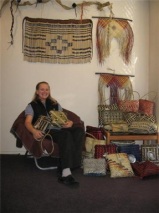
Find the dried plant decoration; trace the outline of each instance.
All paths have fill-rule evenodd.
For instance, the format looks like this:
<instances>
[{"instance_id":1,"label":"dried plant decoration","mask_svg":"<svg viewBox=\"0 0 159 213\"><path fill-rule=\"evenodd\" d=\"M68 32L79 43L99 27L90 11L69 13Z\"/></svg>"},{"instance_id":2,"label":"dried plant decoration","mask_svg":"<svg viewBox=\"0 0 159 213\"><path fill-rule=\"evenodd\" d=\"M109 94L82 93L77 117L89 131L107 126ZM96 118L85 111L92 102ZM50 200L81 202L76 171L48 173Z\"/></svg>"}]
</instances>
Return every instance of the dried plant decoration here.
<instances>
[{"instance_id":1,"label":"dried plant decoration","mask_svg":"<svg viewBox=\"0 0 159 213\"><path fill-rule=\"evenodd\" d=\"M88 6L95 5L97 6L97 10L98 10L102 11L104 7L106 7L110 5L110 3L108 2L102 3L98 1L92 1L86 2L88 1L83 1L83 2L78 4L74 3L70 6L68 6L64 4L63 4L61 0L55 0L56 3L60 5L63 9L68 10L74 9L73 5L74 7L76 4L76 9L77 7L81 8L81 5L85 4L83 5ZM52 0L35 0L35 2L30 1L28 0L21 2L21 0L13 0L13 1L15 5L24 6L28 6L37 5L39 3L47 3L51 1ZM1 15L2 10L5 6L5 5L9 3L11 1L9 0L4 0L0 9L0 17Z\"/></svg>"},{"instance_id":2,"label":"dried plant decoration","mask_svg":"<svg viewBox=\"0 0 159 213\"><path fill-rule=\"evenodd\" d=\"M11 41L9 42L11 46L12 44L13 46L14 41L13 37L13 33L14 21L13 8L13 4L14 0L11 1L10 9L12 18L12 22L10 32Z\"/></svg>"},{"instance_id":3,"label":"dried plant decoration","mask_svg":"<svg viewBox=\"0 0 159 213\"><path fill-rule=\"evenodd\" d=\"M11 40L10 44L13 45L14 40L13 39L13 34L14 20L13 9L13 5L17 6L15 7L26 6L30 6L39 4L46 3L50 2L52 0L35 0L35 2L30 1L26 1L28 0L22 2L21 0L4 0L1 6L0 11L0 16L1 18L2 11L5 6L9 3L11 2L10 11L11 11L12 23L10 32ZM110 3L109 2L101 3L97 1L89 1L91 2L83 1L83 2L78 4L74 3L69 7L69 6L63 4L61 0L55 0L56 3L60 5L60 6L66 10L69 10L74 9L75 11L76 16L77 16L76 12L76 8L80 8L81 10L81 21L83 17L83 7L86 6L96 5L98 10L102 11L104 7L106 7L110 5Z\"/></svg>"}]
</instances>

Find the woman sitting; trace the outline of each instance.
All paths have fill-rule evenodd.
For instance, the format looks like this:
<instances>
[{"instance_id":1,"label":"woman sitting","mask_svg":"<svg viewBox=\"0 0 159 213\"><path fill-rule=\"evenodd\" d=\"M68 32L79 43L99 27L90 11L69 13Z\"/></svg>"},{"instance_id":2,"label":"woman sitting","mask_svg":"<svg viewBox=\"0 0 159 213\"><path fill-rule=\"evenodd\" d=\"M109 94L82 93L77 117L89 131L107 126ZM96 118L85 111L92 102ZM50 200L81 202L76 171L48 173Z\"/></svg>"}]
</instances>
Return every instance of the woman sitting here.
<instances>
[{"instance_id":1,"label":"woman sitting","mask_svg":"<svg viewBox=\"0 0 159 213\"><path fill-rule=\"evenodd\" d=\"M81 166L81 159L83 143L85 135L83 127L74 127L72 121L68 120L61 128L54 127L50 129L49 133L52 137L54 142L58 144L59 148L60 164L58 168L59 174L58 178L58 182L70 186L75 185L79 185L79 184L72 175L71 169L77 168ZM34 128L34 124L41 115L45 116L49 116L49 112L52 110L62 111L62 107L56 100L51 97L49 84L46 82L39 82L36 86L35 94L33 100L28 105L25 110L26 119L25 120L25 124L26 128L30 131L35 139L39 140L43 137L43 133L41 131Z\"/></svg>"}]
</instances>

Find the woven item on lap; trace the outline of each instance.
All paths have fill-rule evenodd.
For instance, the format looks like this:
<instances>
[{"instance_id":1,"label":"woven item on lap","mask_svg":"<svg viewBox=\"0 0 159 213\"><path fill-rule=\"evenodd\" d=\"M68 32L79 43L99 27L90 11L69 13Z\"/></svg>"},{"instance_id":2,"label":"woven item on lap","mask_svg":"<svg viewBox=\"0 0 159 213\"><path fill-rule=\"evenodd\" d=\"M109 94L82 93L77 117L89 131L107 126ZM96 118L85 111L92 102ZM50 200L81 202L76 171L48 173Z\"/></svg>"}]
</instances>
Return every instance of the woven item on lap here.
<instances>
[{"instance_id":1,"label":"woven item on lap","mask_svg":"<svg viewBox=\"0 0 159 213\"><path fill-rule=\"evenodd\" d=\"M108 164L110 169L111 175L112 178L123 177L130 177L134 176L134 173L130 164L130 162L128 158L127 154L123 153L118 153L114 154L110 154L106 156L107 161L108 159Z\"/></svg>"},{"instance_id":2,"label":"woven item on lap","mask_svg":"<svg viewBox=\"0 0 159 213\"><path fill-rule=\"evenodd\" d=\"M68 119L66 115L63 111L58 111L52 110L49 112L51 119L51 121L54 126L61 127L68 121Z\"/></svg>"},{"instance_id":3,"label":"woven item on lap","mask_svg":"<svg viewBox=\"0 0 159 213\"><path fill-rule=\"evenodd\" d=\"M49 117L45 116L40 116L36 122L35 121L34 128L39 130L44 134L45 134L50 130L48 129L52 126L51 119Z\"/></svg>"}]
</instances>

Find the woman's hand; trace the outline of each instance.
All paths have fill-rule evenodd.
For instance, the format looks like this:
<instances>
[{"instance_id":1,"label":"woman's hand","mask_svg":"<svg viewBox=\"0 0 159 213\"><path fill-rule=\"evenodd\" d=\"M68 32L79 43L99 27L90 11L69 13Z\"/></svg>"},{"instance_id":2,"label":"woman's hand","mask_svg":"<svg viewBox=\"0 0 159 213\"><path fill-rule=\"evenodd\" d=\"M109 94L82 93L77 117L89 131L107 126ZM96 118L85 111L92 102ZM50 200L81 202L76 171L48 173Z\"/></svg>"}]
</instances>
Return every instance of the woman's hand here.
<instances>
[{"instance_id":1,"label":"woman's hand","mask_svg":"<svg viewBox=\"0 0 159 213\"><path fill-rule=\"evenodd\" d=\"M40 130L34 129L34 131L32 133L35 140L39 140L44 136L42 132Z\"/></svg>"},{"instance_id":2,"label":"woman's hand","mask_svg":"<svg viewBox=\"0 0 159 213\"><path fill-rule=\"evenodd\" d=\"M30 115L27 115L25 121L25 125L27 129L31 132L35 140L39 140L43 137L43 133L39 130L35 129L32 124L32 119L34 118Z\"/></svg>"},{"instance_id":3,"label":"woman's hand","mask_svg":"<svg viewBox=\"0 0 159 213\"><path fill-rule=\"evenodd\" d=\"M68 128L73 126L73 122L70 120L68 120L63 126L63 128Z\"/></svg>"}]
</instances>

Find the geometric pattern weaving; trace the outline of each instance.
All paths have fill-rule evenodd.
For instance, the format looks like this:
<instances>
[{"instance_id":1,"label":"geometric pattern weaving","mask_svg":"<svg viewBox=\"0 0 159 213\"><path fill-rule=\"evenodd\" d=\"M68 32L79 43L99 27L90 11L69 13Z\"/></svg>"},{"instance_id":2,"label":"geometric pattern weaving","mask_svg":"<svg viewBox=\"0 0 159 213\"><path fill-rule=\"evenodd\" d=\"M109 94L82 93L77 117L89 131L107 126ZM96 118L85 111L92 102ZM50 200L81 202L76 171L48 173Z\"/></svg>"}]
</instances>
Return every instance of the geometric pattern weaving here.
<instances>
[{"instance_id":1,"label":"geometric pattern weaving","mask_svg":"<svg viewBox=\"0 0 159 213\"><path fill-rule=\"evenodd\" d=\"M93 25L92 21L88 19L78 20L72 20L74 19L66 20L55 20L49 19L33 18L25 17L23 21L23 48L24 60L30 62L55 63L67 64L72 63L76 64L81 63L87 63L91 61L92 57L92 29Z\"/></svg>"}]
</instances>

